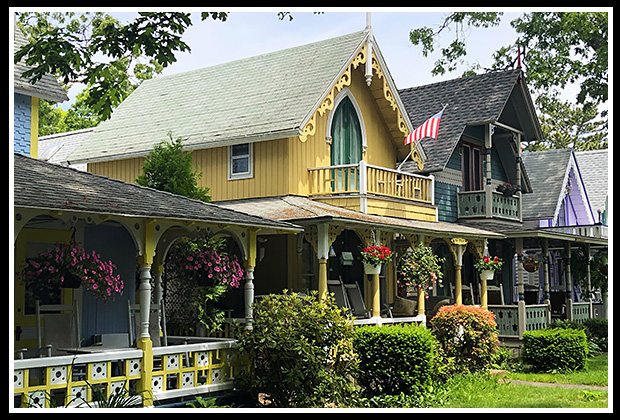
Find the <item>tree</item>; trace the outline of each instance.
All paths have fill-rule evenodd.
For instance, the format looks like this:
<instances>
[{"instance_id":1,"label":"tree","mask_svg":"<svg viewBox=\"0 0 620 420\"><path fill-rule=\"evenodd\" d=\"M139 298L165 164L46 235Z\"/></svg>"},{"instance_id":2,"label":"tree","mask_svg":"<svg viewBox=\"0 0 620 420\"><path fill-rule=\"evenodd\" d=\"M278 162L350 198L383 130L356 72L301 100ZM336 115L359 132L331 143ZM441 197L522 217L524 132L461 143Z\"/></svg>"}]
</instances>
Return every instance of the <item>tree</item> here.
<instances>
[{"instance_id":1,"label":"tree","mask_svg":"<svg viewBox=\"0 0 620 420\"><path fill-rule=\"evenodd\" d=\"M162 69L176 61L175 53L191 50L181 37L187 28L192 24L190 13L172 12L142 12L131 22L124 24L104 13L30 13L18 14L18 22L22 28L29 28L30 42L17 51L14 58L16 63L23 59L32 68L23 74L34 83L46 74L56 75L65 86L71 83L84 83L88 90L88 105L104 120L110 117L111 112L132 90L129 69L143 76ZM200 18L226 21L227 13L203 12Z\"/></svg>"},{"instance_id":2,"label":"tree","mask_svg":"<svg viewBox=\"0 0 620 420\"><path fill-rule=\"evenodd\" d=\"M210 189L198 187L197 180L202 174L191 170L192 161L191 154L184 152L182 146L180 137L174 141L169 133L170 141L163 141L158 144L145 160L143 167L143 173L136 180L136 184L176 194L206 202L210 202L211 198L208 194Z\"/></svg>"},{"instance_id":3,"label":"tree","mask_svg":"<svg viewBox=\"0 0 620 420\"><path fill-rule=\"evenodd\" d=\"M604 12L535 12L525 13L511 22L518 35L514 44L500 48L493 56L495 61L491 70L513 67L517 59L521 59L529 86L534 88L536 104L541 112L540 120L544 135L543 140L527 145L528 151L571 146L578 150L589 150L607 147L607 111L596 108L608 100L608 14ZM447 15L436 31L426 26L410 31L410 39L414 45L421 45L423 55L427 56L434 51L440 35L444 30L455 27L455 38L449 46L441 50L442 56L436 61L432 75L442 75L449 71L454 71L467 53L464 33L470 28L486 28L499 25L503 14L498 12L479 13L455 12ZM559 100L560 93L569 84L578 84L579 90L574 103ZM464 73L468 75L476 72L474 67Z\"/></svg>"},{"instance_id":4,"label":"tree","mask_svg":"<svg viewBox=\"0 0 620 420\"><path fill-rule=\"evenodd\" d=\"M599 104L608 100L608 16L606 12L557 12L549 13L536 12L524 14L511 22L518 35L513 45L502 48L495 55L495 69L514 64L517 46L524 54L524 60L527 70L528 81L536 88L547 90L561 88L572 82L580 82L581 89L576 99L580 103L591 101ZM455 38L447 48L442 49L442 57L436 61L433 71L433 75L441 75L448 71L454 71L458 63L467 53L464 33L470 27L481 27L486 28L499 25L503 12L455 12L447 15L436 31L426 27L414 29L410 32L410 39L414 45L421 45L423 55L427 56L434 51L437 40L443 31L456 26Z\"/></svg>"}]
</instances>

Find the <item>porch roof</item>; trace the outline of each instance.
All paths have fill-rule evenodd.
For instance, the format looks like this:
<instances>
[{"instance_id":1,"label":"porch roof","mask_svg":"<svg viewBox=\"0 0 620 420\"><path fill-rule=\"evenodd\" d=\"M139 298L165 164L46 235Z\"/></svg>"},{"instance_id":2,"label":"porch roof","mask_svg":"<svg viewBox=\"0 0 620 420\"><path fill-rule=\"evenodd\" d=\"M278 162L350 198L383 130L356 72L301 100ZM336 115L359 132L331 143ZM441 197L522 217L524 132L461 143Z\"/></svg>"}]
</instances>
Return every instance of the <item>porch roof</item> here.
<instances>
[{"instance_id":1,"label":"porch roof","mask_svg":"<svg viewBox=\"0 0 620 420\"><path fill-rule=\"evenodd\" d=\"M442 237L457 237L469 239L478 239L482 238L497 239L505 238L503 234L473 227L444 222L429 222L373 215L363 213L339 207L300 196L287 195L285 196L258 198L220 202L216 204L229 209L244 212L271 219L290 222L301 225L307 225L326 221L353 226L376 226L377 228L395 232L434 235Z\"/></svg>"},{"instance_id":2,"label":"porch roof","mask_svg":"<svg viewBox=\"0 0 620 420\"><path fill-rule=\"evenodd\" d=\"M14 154L14 170L13 203L14 207L50 211L72 211L81 213L143 218L157 218L187 222L203 222L235 225L236 226L255 227L296 232L301 231L301 227L285 221L272 220L177 195L123 182L105 177L45 162L18 154Z\"/></svg>"}]
</instances>

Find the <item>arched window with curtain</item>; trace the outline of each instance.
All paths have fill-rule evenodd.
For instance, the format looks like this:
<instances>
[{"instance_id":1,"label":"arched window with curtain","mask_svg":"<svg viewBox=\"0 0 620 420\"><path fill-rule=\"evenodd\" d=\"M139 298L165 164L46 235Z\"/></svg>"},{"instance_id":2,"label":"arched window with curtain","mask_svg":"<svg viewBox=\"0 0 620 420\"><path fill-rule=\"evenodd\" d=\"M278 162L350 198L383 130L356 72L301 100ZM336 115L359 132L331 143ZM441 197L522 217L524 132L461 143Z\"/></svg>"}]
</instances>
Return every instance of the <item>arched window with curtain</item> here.
<instances>
[{"instance_id":1,"label":"arched window with curtain","mask_svg":"<svg viewBox=\"0 0 620 420\"><path fill-rule=\"evenodd\" d=\"M339 103L334 113L331 125L331 134L332 138L331 151L331 165L348 165L353 164L357 165L362 159L363 144L361 125L355 108L349 97L345 96ZM340 192L351 192L359 189L359 177L358 168L334 170L332 176L336 183L332 185L332 190Z\"/></svg>"}]
</instances>

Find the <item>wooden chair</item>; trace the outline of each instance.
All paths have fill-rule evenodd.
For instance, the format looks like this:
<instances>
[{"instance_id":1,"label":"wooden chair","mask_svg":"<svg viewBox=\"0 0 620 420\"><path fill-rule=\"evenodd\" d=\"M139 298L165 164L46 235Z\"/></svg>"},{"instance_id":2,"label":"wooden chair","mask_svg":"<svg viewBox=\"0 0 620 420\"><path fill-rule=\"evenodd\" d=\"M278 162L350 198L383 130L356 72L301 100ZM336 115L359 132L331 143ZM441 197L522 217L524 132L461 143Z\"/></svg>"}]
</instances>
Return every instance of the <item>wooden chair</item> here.
<instances>
[{"instance_id":1,"label":"wooden chair","mask_svg":"<svg viewBox=\"0 0 620 420\"><path fill-rule=\"evenodd\" d=\"M79 313L76 299L74 299L72 305L63 305L55 304L41 305L39 300L35 300L35 310L38 352L41 352L46 347L45 356L64 354L66 353L59 351L60 348L75 348L80 346L80 336Z\"/></svg>"},{"instance_id":2,"label":"wooden chair","mask_svg":"<svg viewBox=\"0 0 620 420\"><path fill-rule=\"evenodd\" d=\"M488 305L505 305L503 289L502 283L499 286L487 285L487 301Z\"/></svg>"}]
</instances>

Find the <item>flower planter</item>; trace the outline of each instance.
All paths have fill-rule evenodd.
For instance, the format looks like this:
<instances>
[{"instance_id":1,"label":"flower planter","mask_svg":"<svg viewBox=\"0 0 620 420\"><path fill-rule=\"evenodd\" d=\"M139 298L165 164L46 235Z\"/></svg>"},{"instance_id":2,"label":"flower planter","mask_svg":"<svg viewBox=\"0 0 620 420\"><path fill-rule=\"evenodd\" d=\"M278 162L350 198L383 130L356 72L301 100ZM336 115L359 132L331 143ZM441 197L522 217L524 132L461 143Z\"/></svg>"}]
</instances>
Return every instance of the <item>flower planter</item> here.
<instances>
[{"instance_id":1,"label":"flower planter","mask_svg":"<svg viewBox=\"0 0 620 420\"><path fill-rule=\"evenodd\" d=\"M81 278L74 274L67 274L64 278L64 279L61 284L61 288L70 289L75 289L80 287L81 285Z\"/></svg>"},{"instance_id":2,"label":"flower planter","mask_svg":"<svg viewBox=\"0 0 620 420\"><path fill-rule=\"evenodd\" d=\"M540 263L536 262L523 262L523 268L527 271L531 273L532 272L537 272L540 266Z\"/></svg>"},{"instance_id":3,"label":"flower planter","mask_svg":"<svg viewBox=\"0 0 620 420\"><path fill-rule=\"evenodd\" d=\"M364 265L364 269L365 273L369 275L376 274L380 274L381 269L381 265L379 265L375 266L367 263L363 263Z\"/></svg>"},{"instance_id":4,"label":"flower planter","mask_svg":"<svg viewBox=\"0 0 620 420\"><path fill-rule=\"evenodd\" d=\"M482 280L486 280L488 281L493 279L495 270L482 270L480 273L480 277Z\"/></svg>"}]
</instances>

